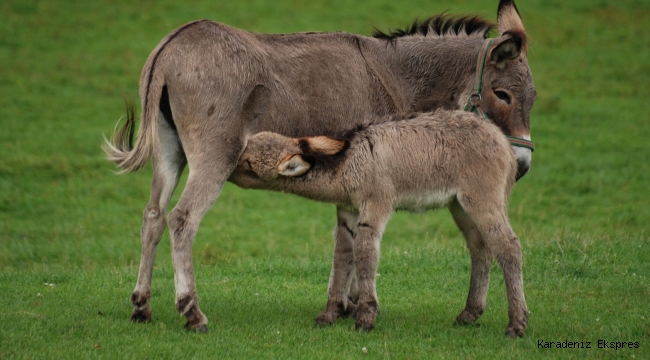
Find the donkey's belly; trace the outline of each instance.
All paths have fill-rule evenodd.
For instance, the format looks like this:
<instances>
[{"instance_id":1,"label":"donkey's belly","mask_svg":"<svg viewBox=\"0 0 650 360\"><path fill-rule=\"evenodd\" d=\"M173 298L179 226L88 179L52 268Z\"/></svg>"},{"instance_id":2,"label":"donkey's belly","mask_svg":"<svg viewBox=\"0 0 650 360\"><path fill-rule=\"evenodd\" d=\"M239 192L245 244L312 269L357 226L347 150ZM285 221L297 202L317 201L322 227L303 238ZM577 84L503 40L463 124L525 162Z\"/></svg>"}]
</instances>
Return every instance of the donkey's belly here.
<instances>
[{"instance_id":1,"label":"donkey's belly","mask_svg":"<svg viewBox=\"0 0 650 360\"><path fill-rule=\"evenodd\" d=\"M444 190L440 190L426 191L408 194L401 197L398 200L395 207L396 210L403 210L411 212L423 212L428 210L446 207L455 199L457 192L453 189L448 189Z\"/></svg>"}]
</instances>

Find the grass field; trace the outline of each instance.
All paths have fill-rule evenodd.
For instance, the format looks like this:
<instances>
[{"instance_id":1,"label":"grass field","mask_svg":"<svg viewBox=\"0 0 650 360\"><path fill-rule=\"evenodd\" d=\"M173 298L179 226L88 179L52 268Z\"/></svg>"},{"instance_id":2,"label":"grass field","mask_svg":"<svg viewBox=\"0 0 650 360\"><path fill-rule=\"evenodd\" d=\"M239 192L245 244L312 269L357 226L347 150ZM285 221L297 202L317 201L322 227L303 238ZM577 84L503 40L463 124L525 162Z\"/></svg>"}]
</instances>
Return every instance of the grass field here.
<instances>
[{"instance_id":1,"label":"grass field","mask_svg":"<svg viewBox=\"0 0 650 360\"><path fill-rule=\"evenodd\" d=\"M646 1L538 0L517 2L530 39L529 60L539 95L532 116L532 136L537 145L531 172L515 187L509 209L513 227L523 243L525 290L531 317L525 339L506 339L507 307L501 270L494 264L487 308L478 327L452 327L453 320L464 305L469 282L469 254L447 211L419 215L395 214L383 238L378 289L382 310L373 333L355 333L353 321L345 319L325 329L313 329L313 319L325 305L335 219L334 207L280 194L241 190L229 184L202 224L193 247L201 307L211 321L208 335L186 333L174 308L173 278L167 233L158 249L153 284L153 322L144 325L130 323L130 297L137 275L142 211L148 200L151 169L119 177L101 152L102 134L109 134L124 111L121 95L136 98L140 71L151 50L171 30L191 20L207 18L256 32L341 31L369 34L374 27L383 30L405 27L413 20L441 12L482 14L494 20L498 0L393 1L196 1L190 6L178 1L71 1L6 0L0 3L0 358L364 358L650 358L650 118L648 111L650 92L650 3ZM539 341L591 341L592 349L539 349ZM598 340L638 342L638 349L598 349Z\"/></svg>"}]
</instances>

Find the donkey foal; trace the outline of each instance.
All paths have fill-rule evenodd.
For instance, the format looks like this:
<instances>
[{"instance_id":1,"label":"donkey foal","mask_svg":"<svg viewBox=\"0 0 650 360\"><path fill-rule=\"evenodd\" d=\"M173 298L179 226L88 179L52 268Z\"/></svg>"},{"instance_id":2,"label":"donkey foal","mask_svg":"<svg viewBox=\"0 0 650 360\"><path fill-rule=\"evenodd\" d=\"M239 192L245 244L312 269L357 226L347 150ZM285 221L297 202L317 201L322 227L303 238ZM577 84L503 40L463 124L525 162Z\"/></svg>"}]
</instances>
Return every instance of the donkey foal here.
<instances>
[{"instance_id":1,"label":"donkey foal","mask_svg":"<svg viewBox=\"0 0 650 360\"><path fill-rule=\"evenodd\" d=\"M456 320L460 324L475 322L485 309L491 262L495 256L503 271L506 283L510 320L505 333L511 337L522 336L527 325L527 309L523 291L521 246L510 225L507 213L507 203L517 170L517 162L508 140L497 127L469 112L440 110L433 113L414 115L406 119L386 122L350 132L343 140L323 136L292 138L269 132L259 133L251 137L230 180L242 187L288 192L311 199L336 204L339 220L350 239L347 249L337 248L336 276L331 279L330 289L350 289L350 273L357 272L359 298L356 306L344 299L348 294L339 294L339 304L329 304L316 322L331 323L333 313L339 316L357 312L356 329L372 330L379 306L375 285L375 279L379 256L379 243L386 224L394 209L418 212L448 206L456 223L466 239L472 258L471 284L466 306Z\"/></svg>"}]
</instances>

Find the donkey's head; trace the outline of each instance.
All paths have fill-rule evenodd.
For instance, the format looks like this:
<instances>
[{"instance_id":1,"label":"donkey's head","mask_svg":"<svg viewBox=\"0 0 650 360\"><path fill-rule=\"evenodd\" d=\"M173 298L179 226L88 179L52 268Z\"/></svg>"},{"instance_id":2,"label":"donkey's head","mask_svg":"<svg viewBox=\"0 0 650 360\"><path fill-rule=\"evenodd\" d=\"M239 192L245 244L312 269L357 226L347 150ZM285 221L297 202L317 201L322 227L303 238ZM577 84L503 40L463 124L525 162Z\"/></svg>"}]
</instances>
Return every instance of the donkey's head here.
<instances>
[{"instance_id":1,"label":"donkey's head","mask_svg":"<svg viewBox=\"0 0 650 360\"><path fill-rule=\"evenodd\" d=\"M480 108L486 113L505 134L515 137L531 140L530 131L530 113L537 95L527 60L527 48L526 35L521 18L513 0L501 0L498 9L498 26L499 36L493 40L487 51L486 55L479 101ZM513 146L518 162L518 179L529 170L531 163L531 149L525 147ZM477 84L473 84L475 92Z\"/></svg>"},{"instance_id":2,"label":"donkey's head","mask_svg":"<svg viewBox=\"0 0 650 360\"><path fill-rule=\"evenodd\" d=\"M311 169L314 156L337 154L347 147L347 141L335 139L325 136L320 136L300 138L289 138L276 133L268 132L263 132L254 135L249 139L246 147L240 158L236 171L251 172L264 181L273 181L279 176L294 177L303 175Z\"/></svg>"}]
</instances>

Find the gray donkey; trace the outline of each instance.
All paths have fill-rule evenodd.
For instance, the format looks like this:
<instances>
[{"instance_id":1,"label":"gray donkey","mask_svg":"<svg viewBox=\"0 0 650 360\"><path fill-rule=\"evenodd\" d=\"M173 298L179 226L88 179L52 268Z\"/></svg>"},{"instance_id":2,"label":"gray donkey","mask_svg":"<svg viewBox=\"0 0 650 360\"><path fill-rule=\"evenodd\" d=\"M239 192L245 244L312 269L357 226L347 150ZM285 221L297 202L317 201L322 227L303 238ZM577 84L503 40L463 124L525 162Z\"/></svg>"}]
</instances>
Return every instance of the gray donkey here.
<instances>
[{"instance_id":1,"label":"gray donkey","mask_svg":"<svg viewBox=\"0 0 650 360\"><path fill-rule=\"evenodd\" d=\"M339 223L352 239L346 251L342 251L334 265L340 274L331 279L333 288L345 288L349 279L345 274L356 272L359 284L359 297L356 305L349 303L347 310L350 314L357 310L356 329L372 330L379 305L375 287L375 279L379 257L379 241L393 210L422 211L448 206L456 223L466 238L472 260L471 295L465 309L457 318L458 323L473 322L483 313L486 303L490 267L494 256L503 270L506 285L510 320L505 333L510 337L523 336L527 323L527 310L523 292L522 259L519 241L509 223L507 205L511 188L514 183L517 170L516 158L510 144L499 128L470 112L438 110L434 113L423 114L400 121L383 122L351 133L345 141L324 136L293 138L270 132L262 132L251 137L230 180L244 188L268 189L296 194L310 199L336 204L339 215Z\"/></svg>"},{"instance_id":2,"label":"gray donkey","mask_svg":"<svg viewBox=\"0 0 650 360\"><path fill-rule=\"evenodd\" d=\"M186 328L207 331L207 318L200 310L193 272L191 248L202 218L217 199L243 151L246 137L259 132L271 131L289 136L330 135L355 128L367 119L384 115L431 111L438 108L457 109L470 104L489 116L505 134L530 140L529 116L536 94L527 60L526 33L513 0L501 0L498 9L498 38L485 39L494 25L477 17L453 18L441 15L413 25L410 29L367 37L345 33L256 34L206 20L193 22L180 27L164 38L149 56L140 77L142 120L136 143L133 147L135 124L133 111L128 112L127 121L105 148L108 157L125 172L140 170L151 158L153 172L150 200L144 211L141 235L142 253L137 283L131 297L133 309L130 319L143 322L151 319L151 279L156 249L165 228L169 225L176 292L176 309L187 318ZM179 200L167 218L165 214L181 173L187 165L189 169L188 181ZM260 86L270 91L270 97L263 106L250 110L246 101ZM531 162L531 150L519 146L516 150L520 177L527 172ZM342 213L335 247L348 242ZM328 304L343 304L344 299L332 297L347 291L331 287ZM339 315L328 305L321 320L331 322ZM470 298L481 296L470 289ZM255 121L243 121L252 115Z\"/></svg>"}]
</instances>

